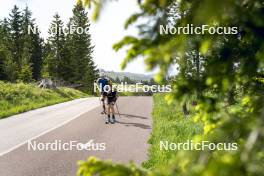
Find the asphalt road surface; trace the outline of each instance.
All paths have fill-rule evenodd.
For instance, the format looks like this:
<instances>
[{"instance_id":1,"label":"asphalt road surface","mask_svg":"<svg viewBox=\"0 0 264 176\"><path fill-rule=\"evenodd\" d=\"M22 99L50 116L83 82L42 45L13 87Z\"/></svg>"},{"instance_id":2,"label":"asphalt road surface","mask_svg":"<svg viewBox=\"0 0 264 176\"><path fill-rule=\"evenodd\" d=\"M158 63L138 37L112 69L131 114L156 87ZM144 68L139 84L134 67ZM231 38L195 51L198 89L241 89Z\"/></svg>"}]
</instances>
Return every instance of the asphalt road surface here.
<instances>
[{"instance_id":1,"label":"asphalt road surface","mask_svg":"<svg viewBox=\"0 0 264 176\"><path fill-rule=\"evenodd\" d=\"M75 100L74 103L70 102L63 105L56 105L51 107L47 107L51 112L47 113L44 108L34 111L36 118L41 118L46 120L34 122L34 128L40 127L41 130L33 130L35 138L28 134L28 129L25 135L21 130L25 127L24 123L31 124L31 116L27 114L33 112L24 113L24 117L14 116L10 120L0 121L0 141L0 146L3 145L0 149L0 176L72 176L76 175L78 160L85 160L91 156L95 156L101 159L110 159L116 162L127 163L133 160L135 163L140 164L147 159L147 154L148 146L147 141L151 132L152 97L121 97L118 101L119 110L122 115L116 117L118 122L115 124L105 124L105 115L100 114L102 109L98 105L98 100L93 98L89 99ZM14 121L19 118L29 120L21 121L23 127L14 125L10 125L10 121ZM82 108L78 110L76 109L72 110L71 105L76 108L85 104L87 105L87 110L83 112ZM49 125L52 122L49 113L57 124L53 123ZM9 127L4 127L3 124L9 124ZM5 129L10 136L5 135ZM81 115L75 115L78 111ZM78 143L86 145L80 145L76 146ZM12 128L13 133L9 132ZM21 141L27 137L27 140ZM32 127L29 124L28 128ZM22 139L18 136L23 136ZM4 141L3 137L7 138Z\"/></svg>"}]
</instances>

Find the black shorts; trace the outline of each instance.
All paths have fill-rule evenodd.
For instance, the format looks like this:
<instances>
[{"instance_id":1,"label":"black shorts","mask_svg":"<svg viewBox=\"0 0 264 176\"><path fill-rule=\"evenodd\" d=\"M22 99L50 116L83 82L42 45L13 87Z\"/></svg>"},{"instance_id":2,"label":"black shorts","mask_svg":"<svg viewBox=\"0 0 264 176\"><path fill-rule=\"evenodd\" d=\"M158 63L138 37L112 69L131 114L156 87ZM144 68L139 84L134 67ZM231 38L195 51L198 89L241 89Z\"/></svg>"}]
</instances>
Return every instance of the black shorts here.
<instances>
[{"instance_id":1,"label":"black shorts","mask_svg":"<svg viewBox=\"0 0 264 176\"><path fill-rule=\"evenodd\" d=\"M107 98L107 104L110 105L114 105L116 101L116 98Z\"/></svg>"}]
</instances>

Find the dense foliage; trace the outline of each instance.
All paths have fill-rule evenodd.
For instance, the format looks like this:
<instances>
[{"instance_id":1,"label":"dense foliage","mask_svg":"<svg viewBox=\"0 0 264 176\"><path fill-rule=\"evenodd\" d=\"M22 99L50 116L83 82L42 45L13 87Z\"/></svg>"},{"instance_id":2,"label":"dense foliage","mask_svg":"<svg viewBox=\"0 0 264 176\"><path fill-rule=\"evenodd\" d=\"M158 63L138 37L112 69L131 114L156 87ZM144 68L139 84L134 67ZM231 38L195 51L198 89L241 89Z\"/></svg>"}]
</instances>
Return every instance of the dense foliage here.
<instances>
[{"instance_id":1,"label":"dense foliage","mask_svg":"<svg viewBox=\"0 0 264 176\"><path fill-rule=\"evenodd\" d=\"M178 65L178 73L173 82L174 88L172 93L166 96L168 103L186 104L191 96L196 96L196 110L193 115L195 121L204 123L204 134L194 137L195 141L208 140L215 143L222 142L238 143L238 151L183 151L175 153L170 165L162 169L161 175L263 175L264 152L263 147L264 132L263 128L264 118L263 76L264 64L264 4L262 0L249 0L245 1L235 0L214 1L208 0L177 1L173 0L138 0L141 12L133 15L126 22L126 27L135 22L143 24L138 24L140 33L138 37L128 36L114 46L117 51L124 46L128 47L127 54L122 65L124 67L139 56L143 56L150 71L157 67L161 70L156 76L156 81L162 84L169 70L172 65ZM159 26L167 24L173 26L183 26L190 24L197 26L204 24L222 26L236 26L239 30L238 34L232 35L211 35L207 33L203 35L170 34L162 36L159 32ZM98 8L94 17L98 17L101 8L107 1L103 0L94 5ZM90 5L95 1L85 0L86 4ZM99 173L104 172L104 169L95 171ZM120 171L117 175L122 175Z\"/></svg>"}]
</instances>

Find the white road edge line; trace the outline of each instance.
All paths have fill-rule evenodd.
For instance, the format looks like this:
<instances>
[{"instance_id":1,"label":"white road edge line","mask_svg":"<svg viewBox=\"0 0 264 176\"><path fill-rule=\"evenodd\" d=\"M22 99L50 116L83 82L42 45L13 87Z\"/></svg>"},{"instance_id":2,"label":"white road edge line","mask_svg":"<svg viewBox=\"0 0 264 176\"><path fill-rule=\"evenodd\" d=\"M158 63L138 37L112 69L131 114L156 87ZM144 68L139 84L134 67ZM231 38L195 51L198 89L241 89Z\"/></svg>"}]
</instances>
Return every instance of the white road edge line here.
<instances>
[{"instance_id":1,"label":"white road edge line","mask_svg":"<svg viewBox=\"0 0 264 176\"><path fill-rule=\"evenodd\" d=\"M9 149L8 150L1 153L0 152L0 157L3 156L8 153L20 147L25 144L29 141L34 140L32 139L36 139L56 129L63 126L77 118L86 113L98 107L100 105L97 105L95 106L89 110L81 113L77 115L72 118L67 120L60 124L56 126L41 133L40 134L33 137L13 147Z\"/></svg>"}]
</instances>

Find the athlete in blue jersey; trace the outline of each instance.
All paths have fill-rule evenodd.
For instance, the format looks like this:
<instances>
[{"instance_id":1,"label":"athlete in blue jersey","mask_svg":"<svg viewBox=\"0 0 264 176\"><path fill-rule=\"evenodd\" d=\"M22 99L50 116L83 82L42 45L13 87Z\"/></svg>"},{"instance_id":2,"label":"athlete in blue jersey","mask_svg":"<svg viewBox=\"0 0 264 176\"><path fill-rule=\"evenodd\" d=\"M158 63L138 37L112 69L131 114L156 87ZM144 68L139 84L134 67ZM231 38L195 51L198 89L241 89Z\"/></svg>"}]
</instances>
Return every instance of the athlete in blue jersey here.
<instances>
[{"instance_id":1,"label":"athlete in blue jersey","mask_svg":"<svg viewBox=\"0 0 264 176\"><path fill-rule=\"evenodd\" d=\"M103 109L102 114L106 114L105 99L106 101L107 91L107 87L109 84L109 79L107 77L103 76L101 76L97 81L97 83L99 86L101 96L100 101L102 101Z\"/></svg>"}]
</instances>

